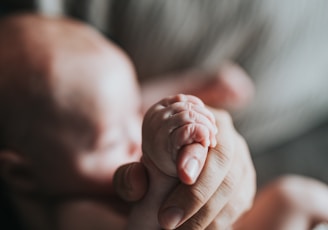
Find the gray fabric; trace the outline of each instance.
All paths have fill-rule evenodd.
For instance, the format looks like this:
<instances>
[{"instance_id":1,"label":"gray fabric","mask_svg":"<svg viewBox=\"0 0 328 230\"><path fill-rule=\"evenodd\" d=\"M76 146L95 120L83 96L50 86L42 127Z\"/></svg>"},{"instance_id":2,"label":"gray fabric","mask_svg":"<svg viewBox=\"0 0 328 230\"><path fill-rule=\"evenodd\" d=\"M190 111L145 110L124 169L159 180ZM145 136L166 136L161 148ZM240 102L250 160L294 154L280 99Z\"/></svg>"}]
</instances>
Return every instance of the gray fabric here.
<instances>
[{"instance_id":1,"label":"gray fabric","mask_svg":"<svg viewBox=\"0 0 328 230\"><path fill-rule=\"evenodd\" d=\"M288 0L284 1L268 0L204 0L200 1L190 0L110 0L83 1L69 0L57 0L58 5L66 9L50 11L55 1L45 0L37 0L38 9L48 14L70 14L92 24L100 30L109 35L127 51L135 63L139 78L143 81L161 74L188 68L215 69L224 59L231 59L241 64L253 78L257 91L255 99L248 109L234 115L237 127L246 138L254 151L259 152L285 141L307 130L328 118L328 92L326 88L328 84L328 0Z\"/></svg>"},{"instance_id":2,"label":"gray fabric","mask_svg":"<svg viewBox=\"0 0 328 230\"><path fill-rule=\"evenodd\" d=\"M261 187L278 176L289 174L297 174L304 175L315 178L328 184L328 169L327 164L328 160L328 156L327 152L328 148L328 122L304 134L293 140L282 145L269 150L266 153L253 156L253 160L257 174L257 182L260 188Z\"/></svg>"},{"instance_id":3,"label":"gray fabric","mask_svg":"<svg viewBox=\"0 0 328 230\"><path fill-rule=\"evenodd\" d=\"M237 61L244 67L254 80L257 91L255 100L247 110L235 115L236 124L255 151L260 151L290 138L306 130L327 118L328 110L328 94L326 88L328 81L328 13L328 2L323 0L312 1L302 0L287 0L282 4L275 0L258 1L254 0L188 1L159 1L142 0L138 1L125 1L125 6L118 8L116 13L122 17L113 17L112 29L114 35L121 44L130 54L136 64L139 75L142 79L165 72L194 67L213 69L224 59L231 59Z\"/></svg>"}]
</instances>

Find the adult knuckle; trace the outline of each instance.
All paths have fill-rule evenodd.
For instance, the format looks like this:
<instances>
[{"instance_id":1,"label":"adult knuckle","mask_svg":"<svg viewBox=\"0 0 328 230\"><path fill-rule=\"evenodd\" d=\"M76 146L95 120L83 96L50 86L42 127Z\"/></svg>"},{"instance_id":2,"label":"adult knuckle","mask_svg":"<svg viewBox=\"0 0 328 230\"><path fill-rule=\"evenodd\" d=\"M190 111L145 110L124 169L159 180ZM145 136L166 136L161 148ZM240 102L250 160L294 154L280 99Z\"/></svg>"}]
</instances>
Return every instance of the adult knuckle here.
<instances>
[{"instance_id":1,"label":"adult knuckle","mask_svg":"<svg viewBox=\"0 0 328 230\"><path fill-rule=\"evenodd\" d=\"M236 137L235 136L231 136L229 140L225 139L220 141L219 139L217 146L214 149L214 153L220 158L219 160L224 162L226 164L230 164L230 163L233 159L234 158L237 151L236 150L236 145L235 147L236 142L234 141L237 139L232 139Z\"/></svg>"},{"instance_id":2,"label":"adult knuckle","mask_svg":"<svg viewBox=\"0 0 328 230\"><path fill-rule=\"evenodd\" d=\"M242 209L240 208L239 204L238 204L234 202L230 203L226 206L226 214L228 222L232 223L234 221L238 218L240 214Z\"/></svg>"},{"instance_id":3,"label":"adult knuckle","mask_svg":"<svg viewBox=\"0 0 328 230\"><path fill-rule=\"evenodd\" d=\"M219 117L219 121L224 122L229 122L227 123L232 124L233 122L232 118L229 112L228 112L224 110L219 110L221 111L217 112L218 117L217 115L218 119Z\"/></svg>"},{"instance_id":4,"label":"adult knuckle","mask_svg":"<svg viewBox=\"0 0 328 230\"><path fill-rule=\"evenodd\" d=\"M229 150L226 150L226 148L218 143L219 147L217 148L213 148L211 151L217 156L214 159L218 165L222 168L224 168L228 166L232 161L232 153L231 155Z\"/></svg>"},{"instance_id":5,"label":"adult knuckle","mask_svg":"<svg viewBox=\"0 0 328 230\"><path fill-rule=\"evenodd\" d=\"M203 224L202 226L202 221L200 217L196 215L194 216L190 219L183 225L179 228L177 229L182 230L203 230L204 228Z\"/></svg>"},{"instance_id":6,"label":"adult knuckle","mask_svg":"<svg viewBox=\"0 0 328 230\"><path fill-rule=\"evenodd\" d=\"M205 229L207 230L213 230L224 229L225 226L223 222L220 218L217 218L213 220L213 221L208 228Z\"/></svg>"},{"instance_id":7,"label":"adult knuckle","mask_svg":"<svg viewBox=\"0 0 328 230\"><path fill-rule=\"evenodd\" d=\"M201 187L194 187L190 190L191 196L191 202L195 204L193 205L200 206L201 206L206 203L208 197L207 196L207 191L204 186L199 186Z\"/></svg>"},{"instance_id":8,"label":"adult knuckle","mask_svg":"<svg viewBox=\"0 0 328 230\"><path fill-rule=\"evenodd\" d=\"M233 205L228 204L212 222L208 228L205 229L207 230L227 229L231 229L232 224L236 221L239 215L238 214L238 205L231 206Z\"/></svg>"},{"instance_id":9,"label":"adult knuckle","mask_svg":"<svg viewBox=\"0 0 328 230\"><path fill-rule=\"evenodd\" d=\"M237 178L236 179L234 175L230 173L230 175L229 173L223 181L222 184L222 192L227 196L231 195L236 187L238 179Z\"/></svg>"},{"instance_id":10,"label":"adult knuckle","mask_svg":"<svg viewBox=\"0 0 328 230\"><path fill-rule=\"evenodd\" d=\"M210 224L211 225L207 227L206 230L215 230L220 229L218 225L217 227L216 221L214 221Z\"/></svg>"}]
</instances>

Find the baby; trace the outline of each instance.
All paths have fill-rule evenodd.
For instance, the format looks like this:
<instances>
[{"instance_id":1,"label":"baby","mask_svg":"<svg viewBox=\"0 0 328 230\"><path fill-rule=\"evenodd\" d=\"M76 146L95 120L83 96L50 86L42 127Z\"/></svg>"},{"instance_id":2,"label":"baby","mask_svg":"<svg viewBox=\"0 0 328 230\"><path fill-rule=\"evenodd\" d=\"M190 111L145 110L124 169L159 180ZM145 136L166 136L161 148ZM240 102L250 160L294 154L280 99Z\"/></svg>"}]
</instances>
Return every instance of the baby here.
<instances>
[{"instance_id":1,"label":"baby","mask_svg":"<svg viewBox=\"0 0 328 230\"><path fill-rule=\"evenodd\" d=\"M85 25L68 19L51 19L28 15L8 18L0 23L0 49L3 54L0 59L0 177L12 206L16 213L15 222L21 223L23 229L43 230L52 229L68 229L73 223L63 222L61 214L57 213L58 207L69 200L95 200L108 206L108 201L115 198L112 182L115 170L122 164L139 161L141 156L141 121L139 92L133 68L129 60L120 49L110 43L97 32ZM82 225L86 220L80 217L79 221ZM89 229L105 229L103 228L94 227ZM21 63L14 67L13 63Z\"/></svg>"},{"instance_id":2,"label":"baby","mask_svg":"<svg viewBox=\"0 0 328 230\"><path fill-rule=\"evenodd\" d=\"M116 207L123 208L125 203L119 202L113 190L113 175L118 167L129 162L139 161L141 157L141 104L139 92L133 68L129 60L122 51L103 38L99 33L84 25L68 19L50 19L39 16L23 15L8 18L0 22L0 49L2 53L0 60L0 177L15 213L16 222L21 223L23 229L43 230L52 229L68 230L75 229L109 229L115 225L115 229L125 229L126 221L117 214ZM157 200L157 206L165 195L158 192L168 192L178 181L177 176L185 183L192 184L200 172L193 170L195 163L202 166L204 162L184 162L185 155L206 154L208 146L215 146L215 128L213 115L207 111L201 101L194 97L180 95L175 97L165 99L151 109L145 117L143 148L145 152L143 160L150 170L151 161L157 162L159 158L166 164L155 164L168 175L160 174L158 179L164 183L159 188L155 182L151 184L147 197ZM152 139L155 129L162 131ZM168 134L172 135L170 139L171 143L166 144ZM162 152L154 152L159 144ZM150 205L144 210L154 211ZM150 175L155 177L156 167ZM19 67L12 63L22 63ZM177 162L178 167L173 166L173 162ZM101 204L106 207L100 209ZM114 210L116 214L112 219ZM113 218L116 224L112 223Z\"/></svg>"},{"instance_id":3,"label":"baby","mask_svg":"<svg viewBox=\"0 0 328 230\"><path fill-rule=\"evenodd\" d=\"M15 223L21 223L21 229L46 230L50 229L73 230L126 229L127 221L126 216L120 215L118 208L129 210L125 202L119 202L113 191L113 175L116 169L123 164L139 160L141 156L141 120L139 91L131 63L121 50L107 41L98 33L83 24L67 19L49 19L38 16L23 15L5 19L0 22L0 106L0 174L1 184L5 187L6 197L10 202L15 214ZM155 211L151 213L154 227L158 228L156 221L156 211L158 200L164 197L173 184L179 183L177 177L184 183L191 184L196 180L199 173L195 168L201 168L204 162L185 163L185 159L206 159L196 154L206 155L208 147L215 145L215 122L212 116L199 100L191 96L179 95L162 100L150 109L144 120L143 143L144 156L142 160L148 168L151 176L151 187L145 198L134 211L139 209L143 202L153 199L156 203ZM156 175L160 181L166 182L167 190L157 187ZM139 221L143 227L148 217L143 216ZM131 213L130 220L137 224L136 215ZM254 208L254 220L260 217ZM11 225L0 229L17 229ZM147 213L153 207L149 206Z\"/></svg>"},{"instance_id":4,"label":"baby","mask_svg":"<svg viewBox=\"0 0 328 230\"><path fill-rule=\"evenodd\" d=\"M162 100L151 107L146 114L143 122L142 135L142 145L143 155L142 160L148 170L150 187L145 197L136 205L131 214L129 221L128 229L135 230L141 230L148 229L150 230L161 229L157 219L157 214L160 206L168 194L178 183L180 178L183 183L190 184L194 183L204 163L197 159L207 159L204 157L199 157L199 155L206 155L209 147L214 147L216 143L215 135L217 131L214 116L205 106L201 100L193 96L180 94L176 96L168 97ZM186 163L183 159L189 159Z\"/></svg>"},{"instance_id":5,"label":"baby","mask_svg":"<svg viewBox=\"0 0 328 230\"><path fill-rule=\"evenodd\" d=\"M216 132L216 125L213 115L198 98L187 95L179 95L166 98L151 107L146 114L143 122L142 143L143 155L142 160L148 170L150 181L150 189L144 198L133 209L129 219L128 230L140 230L147 229L152 230L161 229L156 220L159 206L168 193L180 180L184 183L191 184L197 179L198 171L190 170L181 170L179 165L189 168L193 168L188 163L179 161L179 157L184 154L190 155L197 154L207 154L208 147L215 147L216 140L213 136ZM311 229L324 230L328 229L328 215L328 186L314 179L292 175L286 175L275 180L259 191L252 208L234 224L232 229L239 230L261 230L265 229L276 230L307 230ZM195 164L204 165L196 160ZM186 171L193 172L185 175ZM202 159L201 157L195 158L190 159Z\"/></svg>"}]
</instances>

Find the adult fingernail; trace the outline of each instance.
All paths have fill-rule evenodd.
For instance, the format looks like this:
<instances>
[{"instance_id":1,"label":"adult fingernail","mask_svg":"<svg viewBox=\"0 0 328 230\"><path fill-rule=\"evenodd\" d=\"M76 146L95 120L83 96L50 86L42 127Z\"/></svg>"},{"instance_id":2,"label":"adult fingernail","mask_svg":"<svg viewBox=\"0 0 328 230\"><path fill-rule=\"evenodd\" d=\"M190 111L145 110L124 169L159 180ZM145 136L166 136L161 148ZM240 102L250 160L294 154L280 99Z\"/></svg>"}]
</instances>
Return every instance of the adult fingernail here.
<instances>
[{"instance_id":1,"label":"adult fingernail","mask_svg":"<svg viewBox=\"0 0 328 230\"><path fill-rule=\"evenodd\" d=\"M179 225L183 218L184 214L183 210L179 208L175 207L170 207L165 210L161 216L161 221L162 227L164 227L166 229L174 229Z\"/></svg>"},{"instance_id":2,"label":"adult fingernail","mask_svg":"<svg viewBox=\"0 0 328 230\"><path fill-rule=\"evenodd\" d=\"M192 181L195 181L198 175L199 171L199 163L197 159L193 158L189 159L186 163L184 168L185 172Z\"/></svg>"}]
</instances>

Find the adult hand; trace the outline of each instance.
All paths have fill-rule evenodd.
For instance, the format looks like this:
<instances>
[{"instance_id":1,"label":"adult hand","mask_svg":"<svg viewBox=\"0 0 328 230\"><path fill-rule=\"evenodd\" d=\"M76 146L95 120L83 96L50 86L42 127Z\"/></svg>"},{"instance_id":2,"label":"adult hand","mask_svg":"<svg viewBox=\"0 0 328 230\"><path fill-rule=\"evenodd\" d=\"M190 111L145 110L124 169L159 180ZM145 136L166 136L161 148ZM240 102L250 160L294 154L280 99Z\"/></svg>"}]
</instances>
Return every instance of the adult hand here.
<instances>
[{"instance_id":1,"label":"adult hand","mask_svg":"<svg viewBox=\"0 0 328 230\"><path fill-rule=\"evenodd\" d=\"M234 129L231 118L226 112L218 110L213 110L214 115L218 126L217 141L217 146L209 150L205 165L196 183L190 186L182 184L171 194L165 202L160 210L159 217L159 221L164 228L170 229L178 227L178 229L224 229L232 224L247 210L251 207L256 188L255 181L255 173L248 148L243 138Z\"/></svg>"},{"instance_id":2,"label":"adult hand","mask_svg":"<svg viewBox=\"0 0 328 230\"><path fill-rule=\"evenodd\" d=\"M312 229L321 222L328 223L328 214L327 210L328 204L328 186L316 180L299 176L289 175L278 179L272 182L259 192L258 196L255 200L253 208L241 218L237 222L233 228L237 230L255 230L270 229L274 230L287 229L292 229L305 230Z\"/></svg>"},{"instance_id":3,"label":"adult hand","mask_svg":"<svg viewBox=\"0 0 328 230\"><path fill-rule=\"evenodd\" d=\"M254 91L254 86L247 73L238 65L230 62L227 62L219 66L220 67L215 71L191 70L181 72L168 74L161 76L156 76L141 84L141 90L143 101L143 110L145 111L152 105L163 98L172 95L181 94L179 93L193 95L199 97L205 104L215 108L225 109L229 111L239 110L245 107L253 97Z\"/></svg>"},{"instance_id":4,"label":"adult hand","mask_svg":"<svg viewBox=\"0 0 328 230\"><path fill-rule=\"evenodd\" d=\"M223 229L231 225L246 211L251 207L256 188L255 181L255 173L248 148L243 138L234 129L231 118L228 113L218 110L212 110L216 119L218 128L217 139L218 145L214 148L210 149L203 169L197 181L192 185L180 184L171 194L164 203L159 212L159 221L162 227L166 229L186 229L190 230L207 229ZM129 165L120 168L115 175L114 185L119 195L124 199L130 201L139 199L146 191L141 191L148 186L137 186L136 183L135 173L131 170L136 170L136 166L132 167ZM139 173L139 179L143 173ZM144 177L141 181L145 182ZM140 166L138 170L143 169Z\"/></svg>"},{"instance_id":5,"label":"adult hand","mask_svg":"<svg viewBox=\"0 0 328 230\"><path fill-rule=\"evenodd\" d=\"M171 194L160 210L159 219L162 226L166 228L175 228L179 225L179 229L220 229L230 225L244 212L250 207L256 190L254 169L247 146L244 140L234 129L230 116L225 111L213 110L219 129L217 137L218 145L210 150L203 170L196 183L190 186L181 184ZM218 108L239 109L245 106L253 95L254 88L247 74L237 65L230 63L226 63L215 73L209 73L189 71L175 76L165 76L154 81L142 84L142 90L145 110L156 101L165 96L180 93L188 93L200 97L205 103ZM133 167L129 165L122 166L115 175L115 187L118 194L126 201L137 201L144 195L147 189L147 180L139 175L146 175L145 170L140 164L137 168L135 162ZM137 180L141 182L138 186Z\"/></svg>"}]
</instances>

